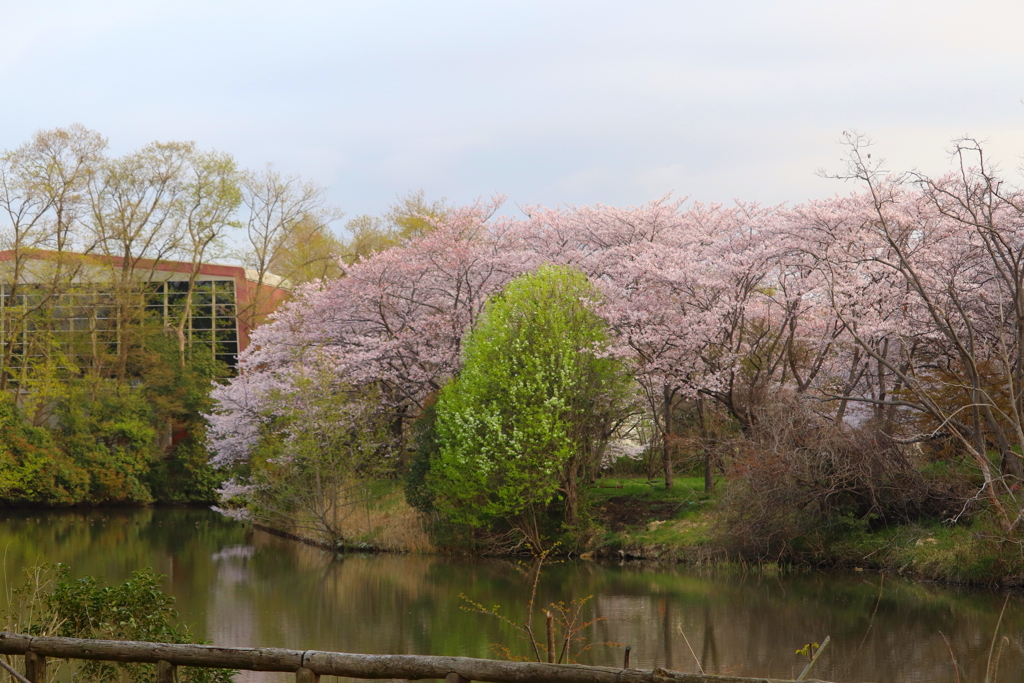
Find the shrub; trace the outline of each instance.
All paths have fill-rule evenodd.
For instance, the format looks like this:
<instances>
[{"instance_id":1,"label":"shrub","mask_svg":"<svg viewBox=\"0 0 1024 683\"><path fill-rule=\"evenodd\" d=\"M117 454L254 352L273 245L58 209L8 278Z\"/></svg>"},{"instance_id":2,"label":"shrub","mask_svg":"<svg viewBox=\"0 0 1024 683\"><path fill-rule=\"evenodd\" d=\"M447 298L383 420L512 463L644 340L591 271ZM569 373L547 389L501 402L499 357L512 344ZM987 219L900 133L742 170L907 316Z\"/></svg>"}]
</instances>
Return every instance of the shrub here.
<instances>
[{"instance_id":1,"label":"shrub","mask_svg":"<svg viewBox=\"0 0 1024 683\"><path fill-rule=\"evenodd\" d=\"M46 429L28 424L17 409L9 395L0 394L0 502L12 504L71 504L79 501L88 487L88 473L78 466L59 449Z\"/></svg>"},{"instance_id":2,"label":"shrub","mask_svg":"<svg viewBox=\"0 0 1024 683\"><path fill-rule=\"evenodd\" d=\"M59 402L56 412L59 424L55 437L60 447L76 464L90 473L90 488L84 502L149 503L153 497L145 481L151 465L157 456L156 434L153 411L142 390L110 380L84 380L68 384L66 397Z\"/></svg>"},{"instance_id":3,"label":"shrub","mask_svg":"<svg viewBox=\"0 0 1024 683\"><path fill-rule=\"evenodd\" d=\"M176 445L166 457L159 459L152 464L145 481L153 495L158 501L178 503L202 503L211 504L217 501L217 489L222 485L224 477L209 464L209 452L203 444L202 436L194 436L193 431L205 431L197 427Z\"/></svg>"},{"instance_id":4,"label":"shrub","mask_svg":"<svg viewBox=\"0 0 1024 683\"><path fill-rule=\"evenodd\" d=\"M798 556L819 550L829 539L884 524L939 517L945 511L957 509L967 497L965 482L951 486L951 481L925 477L916 468L907 450L867 425L856 429L823 421L796 397L783 394L774 402L759 409L758 419L745 436L728 445L733 452L730 487L724 498L717 531L730 547L742 554L763 557Z\"/></svg>"},{"instance_id":5,"label":"shrub","mask_svg":"<svg viewBox=\"0 0 1024 683\"><path fill-rule=\"evenodd\" d=\"M567 527L582 525L586 500L579 493L607 437L602 427L620 410L627 380L619 363L605 355L607 324L588 307L599 296L584 273L569 267L543 266L537 272L514 279L499 296L493 298L464 342L464 366L458 378L446 385L438 397L436 425L438 448L426 479L438 511L451 521L481 528L508 523L536 549L543 547L548 506L559 498Z\"/></svg>"},{"instance_id":6,"label":"shrub","mask_svg":"<svg viewBox=\"0 0 1024 683\"><path fill-rule=\"evenodd\" d=\"M3 616L3 630L45 636L174 643L197 643L187 625L174 623L178 616L173 608L174 598L161 591L162 578L148 569L137 571L123 583L105 586L91 576L73 579L67 566L58 564L53 566L42 565L25 570L27 583L12 591L14 599ZM155 664L89 661L81 664L75 680L90 681L117 681L123 678L144 683L155 681ZM229 683L234 672L229 670L183 667L178 670L181 683Z\"/></svg>"}]
</instances>

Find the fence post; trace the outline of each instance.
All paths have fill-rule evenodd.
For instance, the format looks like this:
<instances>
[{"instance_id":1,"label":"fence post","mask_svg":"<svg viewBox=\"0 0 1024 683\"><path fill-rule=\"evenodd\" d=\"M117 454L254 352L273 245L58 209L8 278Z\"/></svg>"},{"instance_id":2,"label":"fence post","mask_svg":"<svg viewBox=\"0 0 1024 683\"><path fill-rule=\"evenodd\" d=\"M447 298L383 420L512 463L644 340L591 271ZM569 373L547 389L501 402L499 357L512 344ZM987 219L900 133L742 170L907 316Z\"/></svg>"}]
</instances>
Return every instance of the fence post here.
<instances>
[{"instance_id":1,"label":"fence post","mask_svg":"<svg viewBox=\"0 0 1024 683\"><path fill-rule=\"evenodd\" d=\"M311 669L305 667L301 667L296 670L296 683L319 683L320 676L312 671Z\"/></svg>"},{"instance_id":2,"label":"fence post","mask_svg":"<svg viewBox=\"0 0 1024 683\"><path fill-rule=\"evenodd\" d=\"M555 649L553 623L553 614L549 611L545 611L546 617L546 627L548 658L548 663L555 663Z\"/></svg>"},{"instance_id":3,"label":"fence post","mask_svg":"<svg viewBox=\"0 0 1024 683\"><path fill-rule=\"evenodd\" d=\"M166 661L161 660L157 662L156 679L156 683L176 683L176 666Z\"/></svg>"},{"instance_id":4,"label":"fence post","mask_svg":"<svg viewBox=\"0 0 1024 683\"><path fill-rule=\"evenodd\" d=\"M27 678L34 683L46 683L46 660L44 656L31 652L25 652L26 679Z\"/></svg>"},{"instance_id":5,"label":"fence post","mask_svg":"<svg viewBox=\"0 0 1024 683\"><path fill-rule=\"evenodd\" d=\"M445 679L446 683L471 683L471 681L463 677L457 672L451 672L447 674Z\"/></svg>"}]
</instances>

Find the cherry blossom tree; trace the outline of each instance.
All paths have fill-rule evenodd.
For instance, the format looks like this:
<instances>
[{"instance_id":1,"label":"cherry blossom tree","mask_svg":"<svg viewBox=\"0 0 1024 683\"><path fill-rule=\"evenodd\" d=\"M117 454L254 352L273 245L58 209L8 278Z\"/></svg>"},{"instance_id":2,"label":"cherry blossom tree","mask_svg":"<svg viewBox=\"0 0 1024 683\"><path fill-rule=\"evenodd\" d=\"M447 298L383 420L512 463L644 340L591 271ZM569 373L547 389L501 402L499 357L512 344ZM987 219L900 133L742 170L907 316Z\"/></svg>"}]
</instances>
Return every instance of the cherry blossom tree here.
<instances>
[{"instance_id":1,"label":"cherry blossom tree","mask_svg":"<svg viewBox=\"0 0 1024 683\"><path fill-rule=\"evenodd\" d=\"M1015 530L1022 517L1016 490L1021 474L1020 453L1024 443L1020 405L1024 284L1024 196L989 169L981 147L970 139L955 142L954 155L960 169L936 180L916 173L900 176L884 173L879 159L872 160L866 137L849 135L849 170L842 176L860 182L867 190L855 198L808 204L793 214L803 229L803 245L827 284L824 291L842 328L853 359L843 388L823 388L844 407L851 401L872 407L870 414L881 430L899 444L949 438L970 454L984 481L983 491L1007 532ZM900 414L928 427L922 434L908 434L895 422ZM997 469L988 457L989 448L1000 454Z\"/></svg>"},{"instance_id":2,"label":"cherry blossom tree","mask_svg":"<svg viewBox=\"0 0 1024 683\"><path fill-rule=\"evenodd\" d=\"M578 268L603 295L596 311L610 326L609 353L628 366L660 434L666 486L672 486L673 416L682 401L693 401L700 412L713 403L746 432L757 426L763 407L782 391L799 398L837 428L869 426L891 446L945 438L961 445L982 475L985 495L1010 532L1021 520L1016 492L1024 446L1024 194L994 173L976 142L960 140L954 150L960 170L943 178L886 175L866 151L864 138L850 137L850 168L842 176L860 184L857 193L792 206L706 205L666 197L640 207L525 207L523 218L494 218L500 200L447 211L428 231L350 266L345 278L308 286L269 323L256 331L238 378L216 391L221 413L211 417L215 460L223 464L244 460L259 434L261 402L284 385L312 352L348 385L373 387L392 415L393 435L461 369L464 337L474 328L487 299L516 277L548 263ZM710 480L711 454L705 453L705 470ZM997 466L989 460L989 449L999 453Z\"/></svg>"},{"instance_id":3,"label":"cherry blossom tree","mask_svg":"<svg viewBox=\"0 0 1024 683\"><path fill-rule=\"evenodd\" d=\"M463 335L473 324L489 295L537 262L535 256L502 249L503 223L487 221L500 202L465 207L448 215L444 224L415 242L377 254L348 268L348 276L324 283L314 283L298 290L295 299L276 313L272 322L255 330L250 349L240 358L241 374L229 384L214 391L223 413L213 418L212 444L218 465L243 460L252 440L238 440L236 431L252 436L260 405L269 392L289 383L289 374L312 353L333 364L335 373L353 387L373 386L393 414L393 431L400 436L403 422L416 415L425 397L441 388L459 369Z\"/></svg>"}]
</instances>

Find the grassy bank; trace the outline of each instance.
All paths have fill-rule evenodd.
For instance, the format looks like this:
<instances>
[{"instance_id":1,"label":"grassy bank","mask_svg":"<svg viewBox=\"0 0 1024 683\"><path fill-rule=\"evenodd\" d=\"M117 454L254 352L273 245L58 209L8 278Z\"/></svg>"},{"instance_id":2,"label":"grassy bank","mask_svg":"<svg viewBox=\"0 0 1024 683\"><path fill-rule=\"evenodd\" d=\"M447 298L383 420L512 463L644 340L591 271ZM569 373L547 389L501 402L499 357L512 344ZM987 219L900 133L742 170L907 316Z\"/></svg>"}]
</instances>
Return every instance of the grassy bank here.
<instances>
[{"instance_id":1,"label":"grassy bank","mask_svg":"<svg viewBox=\"0 0 1024 683\"><path fill-rule=\"evenodd\" d=\"M641 478L608 478L600 480L590 491L595 520L603 531L594 538L591 552L601 555L683 561L705 561L722 554L713 537L712 520L716 497L704 492L703 477L676 478L673 489L665 489L662 482L650 482Z\"/></svg>"},{"instance_id":2,"label":"grassy bank","mask_svg":"<svg viewBox=\"0 0 1024 683\"><path fill-rule=\"evenodd\" d=\"M955 583L1024 586L1024 550L1019 543L1003 539L981 521L953 526L937 522L888 526L873 530L854 524L848 531L814 539L800 539L778 561L811 567L893 572L918 579ZM716 481L716 493L705 494L703 478L676 478L674 489L665 490L662 483L630 478L604 479L590 491L597 521L603 530L594 540L589 554L597 556L673 561L696 564L710 564L743 560L722 538L718 522L720 495L726 483Z\"/></svg>"},{"instance_id":3,"label":"grassy bank","mask_svg":"<svg viewBox=\"0 0 1024 683\"><path fill-rule=\"evenodd\" d=\"M847 567L890 571L920 579L957 583L1014 586L1024 585L1024 554L1018 542L1001 539L995 531L980 525L966 526L950 526L938 523L895 526L868 533L860 532L836 540L822 549L822 563Z\"/></svg>"},{"instance_id":4,"label":"grassy bank","mask_svg":"<svg viewBox=\"0 0 1024 683\"><path fill-rule=\"evenodd\" d=\"M679 477L668 491L661 482L637 478L604 478L588 490L591 529L587 540L574 548L583 557L665 561L705 566L732 563L747 563L892 572L922 580L987 585L1024 585L1024 553L1018 543L1002 540L980 520L957 525L936 522L886 526L871 530L867 524L848 524L811 538L798 538L775 558L752 558L735 549L723 532L722 511L727 482L717 479L714 493L705 493L703 477ZM396 481L375 482L372 494L349 508L337 524L345 548L394 552L486 552L482 546L475 549L470 545L433 544L418 513L408 505ZM338 543L317 532L313 524L282 524L264 527L292 538L335 549Z\"/></svg>"}]
</instances>

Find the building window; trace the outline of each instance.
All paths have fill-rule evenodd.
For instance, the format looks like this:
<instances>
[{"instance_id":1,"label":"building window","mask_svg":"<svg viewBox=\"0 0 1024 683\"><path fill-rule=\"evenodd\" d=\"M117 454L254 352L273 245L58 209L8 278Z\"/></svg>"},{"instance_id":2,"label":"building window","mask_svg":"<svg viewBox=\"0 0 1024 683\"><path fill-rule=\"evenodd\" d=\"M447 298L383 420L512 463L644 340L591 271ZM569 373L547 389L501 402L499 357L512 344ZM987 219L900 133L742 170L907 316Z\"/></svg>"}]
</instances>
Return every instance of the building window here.
<instances>
[{"instance_id":1,"label":"building window","mask_svg":"<svg viewBox=\"0 0 1024 683\"><path fill-rule=\"evenodd\" d=\"M23 367L26 353L40 357L40 349L31 340L35 331L60 332L68 342L70 354L117 355L119 332L118 308L113 295L94 285L76 287L52 297L46 297L37 285L21 284L13 295L11 285L0 285L0 339L15 342L10 365L11 369ZM203 279L194 283L190 314L184 325L184 335L194 352L203 352L233 368L237 365L239 343L235 283L234 279L220 280ZM177 328L185 312L188 295L188 281L150 282L143 292L145 321L139 322Z\"/></svg>"},{"instance_id":2,"label":"building window","mask_svg":"<svg viewBox=\"0 0 1024 683\"><path fill-rule=\"evenodd\" d=\"M200 345L206 348L214 359L224 362L230 367L236 367L238 351L238 330L235 285L234 280L199 280L194 283L190 315L184 329L187 341L195 348ZM188 290L188 281L168 281L151 284L145 308L166 325L177 326L185 312Z\"/></svg>"}]
</instances>

